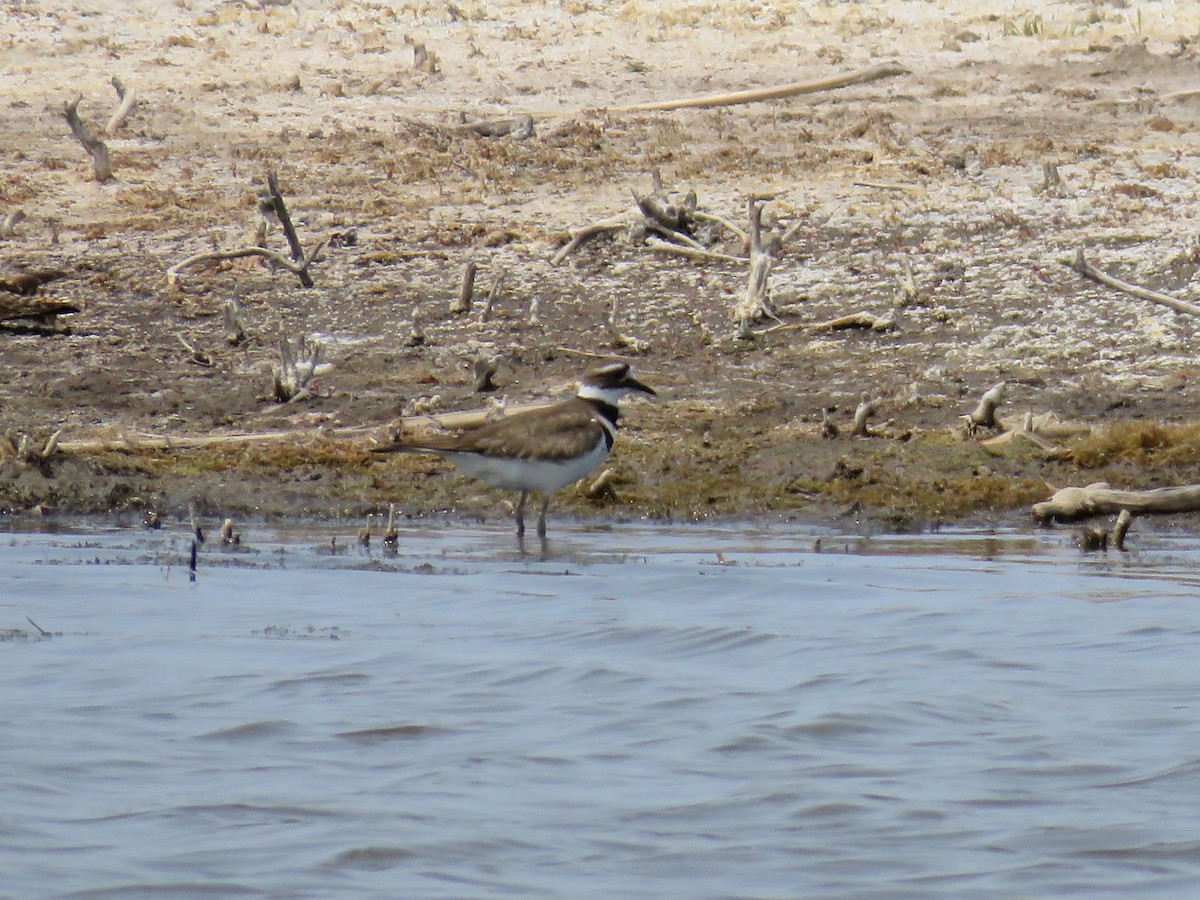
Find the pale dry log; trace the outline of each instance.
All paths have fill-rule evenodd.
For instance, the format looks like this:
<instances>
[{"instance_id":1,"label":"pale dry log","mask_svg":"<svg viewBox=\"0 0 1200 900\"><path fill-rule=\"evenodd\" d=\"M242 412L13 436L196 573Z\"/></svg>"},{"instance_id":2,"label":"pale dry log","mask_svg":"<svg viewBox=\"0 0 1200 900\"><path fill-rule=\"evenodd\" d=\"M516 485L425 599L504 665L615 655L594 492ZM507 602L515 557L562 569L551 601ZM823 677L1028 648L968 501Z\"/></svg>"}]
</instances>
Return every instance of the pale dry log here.
<instances>
[{"instance_id":1,"label":"pale dry log","mask_svg":"<svg viewBox=\"0 0 1200 900\"><path fill-rule=\"evenodd\" d=\"M1103 272L1086 261L1083 250L1079 249L1074 258L1060 260L1061 263L1073 269L1085 277L1139 298L1167 306L1175 311L1200 316L1200 306L1189 302L1118 279Z\"/></svg>"},{"instance_id":2,"label":"pale dry log","mask_svg":"<svg viewBox=\"0 0 1200 900\"><path fill-rule=\"evenodd\" d=\"M92 158L95 176L98 181L105 182L113 177L113 171L107 147L101 140L93 135L79 117L77 108L83 96L79 96L74 101L64 104L63 114L77 139Z\"/></svg>"},{"instance_id":3,"label":"pale dry log","mask_svg":"<svg viewBox=\"0 0 1200 900\"><path fill-rule=\"evenodd\" d=\"M792 97L868 83L885 78L907 74L909 70L896 64L888 63L832 77L772 87L664 101L660 101L608 108L607 113L622 113L673 110L687 108L710 108L786 99Z\"/></svg>"},{"instance_id":4,"label":"pale dry log","mask_svg":"<svg viewBox=\"0 0 1200 900\"><path fill-rule=\"evenodd\" d=\"M127 87L117 76L113 76L111 82L119 98L119 104L105 127L105 133L111 136L124 124L136 106L137 98L136 90L131 87Z\"/></svg>"},{"instance_id":5,"label":"pale dry log","mask_svg":"<svg viewBox=\"0 0 1200 900\"><path fill-rule=\"evenodd\" d=\"M1135 491L1114 490L1106 483L1100 482L1083 487L1069 487L1058 490L1049 500L1035 503L1032 508L1033 517L1041 521L1071 521L1095 516L1113 514L1127 509L1132 514L1159 514L1200 511L1200 484Z\"/></svg>"}]
</instances>

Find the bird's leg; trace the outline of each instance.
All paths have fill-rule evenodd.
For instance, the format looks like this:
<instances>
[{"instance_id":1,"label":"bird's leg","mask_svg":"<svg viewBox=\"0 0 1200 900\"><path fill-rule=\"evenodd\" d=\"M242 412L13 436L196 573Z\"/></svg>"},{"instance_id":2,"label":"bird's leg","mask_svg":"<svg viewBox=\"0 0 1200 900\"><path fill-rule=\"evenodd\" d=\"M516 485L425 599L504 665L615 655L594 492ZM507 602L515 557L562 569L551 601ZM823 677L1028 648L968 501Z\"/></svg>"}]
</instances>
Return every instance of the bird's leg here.
<instances>
[{"instance_id":1,"label":"bird's leg","mask_svg":"<svg viewBox=\"0 0 1200 900\"><path fill-rule=\"evenodd\" d=\"M517 526L517 533L518 539L523 538L525 529L524 522L524 511L529 491L523 490L514 514Z\"/></svg>"},{"instance_id":2,"label":"bird's leg","mask_svg":"<svg viewBox=\"0 0 1200 900\"><path fill-rule=\"evenodd\" d=\"M539 538L544 540L546 536L546 516L548 507L550 500L550 495L546 494L543 498L538 524L537 531Z\"/></svg>"}]
</instances>

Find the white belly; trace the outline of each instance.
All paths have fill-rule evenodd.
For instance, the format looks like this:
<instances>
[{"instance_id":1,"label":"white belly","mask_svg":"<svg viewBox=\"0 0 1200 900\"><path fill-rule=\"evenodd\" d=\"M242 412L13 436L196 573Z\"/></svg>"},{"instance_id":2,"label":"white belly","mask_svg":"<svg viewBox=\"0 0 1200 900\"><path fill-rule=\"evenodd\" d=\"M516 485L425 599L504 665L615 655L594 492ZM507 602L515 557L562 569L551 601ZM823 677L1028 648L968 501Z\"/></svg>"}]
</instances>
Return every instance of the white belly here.
<instances>
[{"instance_id":1,"label":"white belly","mask_svg":"<svg viewBox=\"0 0 1200 900\"><path fill-rule=\"evenodd\" d=\"M461 452L448 452L441 455L454 463L465 473L493 487L514 490L529 490L548 494L582 478L601 464L608 457L609 449L602 439L590 453L577 459L558 461L543 461L524 459L490 458L477 453Z\"/></svg>"}]
</instances>

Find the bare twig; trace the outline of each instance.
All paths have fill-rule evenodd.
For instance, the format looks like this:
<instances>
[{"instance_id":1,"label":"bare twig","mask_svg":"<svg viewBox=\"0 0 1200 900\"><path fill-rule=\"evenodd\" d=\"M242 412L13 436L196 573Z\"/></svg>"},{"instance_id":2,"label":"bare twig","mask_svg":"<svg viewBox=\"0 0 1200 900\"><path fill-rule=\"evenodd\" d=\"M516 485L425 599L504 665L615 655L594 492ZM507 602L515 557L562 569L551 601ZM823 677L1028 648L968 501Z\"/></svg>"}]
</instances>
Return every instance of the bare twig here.
<instances>
[{"instance_id":1,"label":"bare twig","mask_svg":"<svg viewBox=\"0 0 1200 900\"><path fill-rule=\"evenodd\" d=\"M77 108L82 98L82 95L71 102L64 104L63 113L75 136L92 158L96 181L105 182L113 177L113 171L107 147L101 140L93 135L79 117Z\"/></svg>"},{"instance_id":2,"label":"bare twig","mask_svg":"<svg viewBox=\"0 0 1200 900\"><path fill-rule=\"evenodd\" d=\"M1073 259L1061 259L1061 263L1073 269L1083 276L1139 298L1167 306L1177 311L1194 315L1200 315L1200 306L1186 301L1120 280L1103 272L1086 261L1083 250L1079 249Z\"/></svg>"},{"instance_id":3,"label":"bare twig","mask_svg":"<svg viewBox=\"0 0 1200 900\"><path fill-rule=\"evenodd\" d=\"M137 95L134 89L123 84L115 74L110 81L117 93L120 103L105 127L105 133L111 137L125 122L137 104Z\"/></svg>"}]
</instances>

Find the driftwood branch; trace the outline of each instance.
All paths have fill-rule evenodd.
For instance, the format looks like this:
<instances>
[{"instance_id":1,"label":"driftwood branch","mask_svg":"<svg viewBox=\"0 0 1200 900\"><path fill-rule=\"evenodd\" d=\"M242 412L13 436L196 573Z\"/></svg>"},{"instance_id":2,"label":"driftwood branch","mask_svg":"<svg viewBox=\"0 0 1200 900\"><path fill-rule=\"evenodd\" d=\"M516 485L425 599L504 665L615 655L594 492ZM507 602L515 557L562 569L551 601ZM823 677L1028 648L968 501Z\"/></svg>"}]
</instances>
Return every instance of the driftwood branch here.
<instances>
[{"instance_id":1,"label":"driftwood branch","mask_svg":"<svg viewBox=\"0 0 1200 900\"><path fill-rule=\"evenodd\" d=\"M484 322L490 319L494 305L499 299L503 293L508 272L502 267L498 267L494 275L493 280L480 313L480 321Z\"/></svg>"},{"instance_id":2,"label":"driftwood branch","mask_svg":"<svg viewBox=\"0 0 1200 900\"><path fill-rule=\"evenodd\" d=\"M71 102L64 104L63 114L77 140L81 143L92 159L96 180L104 183L113 177L113 171L107 147L100 139L93 135L79 117L77 108L82 99L82 95Z\"/></svg>"},{"instance_id":3,"label":"driftwood branch","mask_svg":"<svg viewBox=\"0 0 1200 900\"><path fill-rule=\"evenodd\" d=\"M606 111L610 113L622 113L652 111L663 111L687 108L710 108L786 99L791 97L868 83L885 78L907 74L908 70L896 64L888 63L832 77L772 87L664 101L651 102L619 107L609 107Z\"/></svg>"},{"instance_id":4,"label":"driftwood branch","mask_svg":"<svg viewBox=\"0 0 1200 900\"><path fill-rule=\"evenodd\" d=\"M1112 535L1112 541L1115 547L1119 551L1126 551L1125 541L1127 533L1133 521L1133 516L1128 509L1122 509L1119 514L1114 524Z\"/></svg>"},{"instance_id":5,"label":"driftwood branch","mask_svg":"<svg viewBox=\"0 0 1200 900\"><path fill-rule=\"evenodd\" d=\"M870 437L871 434L867 426L868 419L877 413L881 400L870 400L865 394L862 400L856 409L854 417L853 434L859 437Z\"/></svg>"},{"instance_id":6,"label":"driftwood branch","mask_svg":"<svg viewBox=\"0 0 1200 900\"><path fill-rule=\"evenodd\" d=\"M749 242L750 273L743 298L733 311L738 337L747 338L752 336L751 323L761 317L776 318L769 304L769 278L774 260L769 248L763 240L761 219L764 204L770 199L752 195L748 198Z\"/></svg>"},{"instance_id":7,"label":"driftwood branch","mask_svg":"<svg viewBox=\"0 0 1200 900\"><path fill-rule=\"evenodd\" d=\"M449 312L454 315L460 315L469 312L473 296L475 279L478 269L477 263L473 260L469 260L464 268L459 295L450 303Z\"/></svg>"},{"instance_id":8,"label":"driftwood branch","mask_svg":"<svg viewBox=\"0 0 1200 900\"><path fill-rule=\"evenodd\" d=\"M168 286L177 285L182 270L204 262L239 259L254 256L261 257L301 277L301 282L305 279L307 271L325 245L327 240L321 239L298 263L273 250L256 246L244 247L226 251L215 251L196 254L168 268L166 273ZM307 283L311 286L312 282L309 278Z\"/></svg>"},{"instance_id":9,"label":"driftwood branch","mask_svg":"<svg viewBox=\"0 0 1200 900\"><path fill-rule=\"evenodd\" d=\"M111 137L116 130L122 126L135 108L137 101L136 91L131 87L127 87L117 76L113 76L111 82L118 96L119 104L105 127L105 133Z\"/></svg>"},{"instance_id":10,"label":"driftwood branch","mask_svg":"<svg viewBox=\"0 0 1200 900\"><path fill-rule=\"evenodd\" d=\"M1101 515L1112 514L1127 510L1132 514L1174 513L1200 511L1200 484L1135 491L1114 490L1106 483L1100 482L1083 487L1069 487L1058 490L1050 499L1033 505L1031 514L1040 521L1071 521Z\"/></svg>"},{"instance_id":11,"label":"driftwood branch","mask_svg":"<svg viewBox=\"0 0 1200 900\"><path fill-rule=\"evenodd\" d=\"M997 425L995 414L997 407L1004 401L1006 390L1006 382L999 382L985 392L974 410L967 418L967 428L971 434L982 428L995 429Z\"/></svg>"},{"instance_id":12,"label":"driftwood branch","mask_svg":"<svg viewBox=\"0 0 1200 900\"><path fill-rule=\"evenodd\" d=\"M700 262L732 262L742 264L747 262L746 258L729 255L690 246L682 245L658 238L650 237L645 240L646 247L657 252L678 256Z\"/></svg>"},{"instance_id":13,"label":"driftwood branch","mask_svg":"<svg viewBox=\"0 0 1200 900\"><path fill-rule=\"evenodd\" d=\"M1079 249L1074 258L1059 260L1065 265L1073 269L1085 277L1139 298L1167 306L1179 312L1200 316L1200 305L1198 305L1121 280L1107 274L1086 261L1083 250Z\"/></svg>"},{"instance_id":14,"label":"driftwood branch","mask_svg":"<svg viewBox=\"0 0 1200 900\"><path fill-rule=\"evenodd\" d=\"M283 229L290 248L292 260L298 263L305 263L299 270L293 270L304 287L314 287L313 281L308 273L308 264L305 260L305 255L281 192L279 186L276 172L270 171L267 175L267 182L270 199L273 209Z\"/></svg>"},{"instance_id":15,"label":"driftwood branch","mask_svg":"<svg viewBox=\"0 0 1200 900\"><path fill-rule=\"evenodd\" d=\"M604 220L572 231L570 239L550 260L550 266L557 266L584 243L594 237L627 228L629 224L624 215Z\"/></svg>"}]
</instances>

